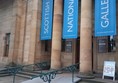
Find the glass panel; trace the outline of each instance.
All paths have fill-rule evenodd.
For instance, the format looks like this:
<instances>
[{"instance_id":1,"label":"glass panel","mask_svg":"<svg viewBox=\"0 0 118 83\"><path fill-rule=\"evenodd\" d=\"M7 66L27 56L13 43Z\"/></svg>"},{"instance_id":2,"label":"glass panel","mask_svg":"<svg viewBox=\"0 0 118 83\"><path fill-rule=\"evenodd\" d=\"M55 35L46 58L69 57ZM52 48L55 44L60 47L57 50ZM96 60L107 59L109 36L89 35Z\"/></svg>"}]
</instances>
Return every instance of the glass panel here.
<instances>
[{"instance_id":1,"label":"glass panel","mask_svg":"<svg viewBox=\"0 0 118 83\"><path fill-rule=\"evenodd\" d=\"M66 52L72 52L72 41L66 41Z\"/></svg>"},{"instance_id":2,"label":"glass panel","mask_svg":"<svg viewBox=\"0 0 118 83\"><path fill-rule=\"evenodd\" d=\"M99 39L98 42L98 52L101 53L106 53L107 51L107 39Z\"/></svg>"},{"instance_id":3,"label":"glass panel","mask_svg":"<svg viewBox=\"0 0 118 83\"><path fill-rule=\"evenodd\" d=\"M116 51L116 44L115 37L113 36L109 36L108 39L108 52L112 52Z\"/></svg>"}]
</instances>

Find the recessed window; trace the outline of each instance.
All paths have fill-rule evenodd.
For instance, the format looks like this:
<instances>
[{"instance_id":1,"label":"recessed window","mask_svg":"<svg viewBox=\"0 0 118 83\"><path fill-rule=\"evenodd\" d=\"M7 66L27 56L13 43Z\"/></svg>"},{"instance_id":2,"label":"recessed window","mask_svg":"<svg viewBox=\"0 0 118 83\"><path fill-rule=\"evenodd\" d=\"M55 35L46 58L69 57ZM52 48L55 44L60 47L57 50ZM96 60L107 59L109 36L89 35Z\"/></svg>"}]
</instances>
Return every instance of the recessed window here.
<instances>
[{"instance_id":1,"label":"recessed window","mask_svg":"<svg viewBox=\"0 0 118 83\"><path fill-rule=\"evenodd\" d=\"M60 44L62 44L61 49L62 52L65 52L65 48L66 40L62 39L62 43Z\"/></svg>"},{"instance_id":2,"label":"recessed window","mask_svg":"<svg viewBox=\"0 0 118 83\"><path fill-rule=\"evenodd\" d=\"M98 52L101 53L106 53L107 51L107 39L99 39L97 40L98 42Z\"/></svg>"},{"instance_id":3,"label":"recessed window","mask_svg":"<svg viewBox=\"0 0 118 83\"><path fill-rule=\"evenodd\" d=\"M45 52L46 52L50 51L47 49L49 48L48 44L48 40L45 40Z\"/></svg>"},{"instance_id":4,"label":"recessed window","mask_svg":"<svg viewBox=\"0 0 118 83\"><path fill-rule=\"evenodd\" d=\"M108 52L115 52L116 50L116 38L113 36L109 36L108 39Z\"/></svg>"},{"instance_id":5,"label":"recessed window","mask_svg":"<svg viewBox=\"0 0 118 83\"><path fill-rule=\"evenodd\" d=\"M61 51L63 52L67 52L68 53L72 52L72 41L66 40L63 39L62 42Z\"/></svg>"},{"instance_id":6,"label":"recessed window","mask_svg":"<svg viewBox=\"0 0 118 83\"><path fill-rule=\"evenodd\" d=\"M5 41L4 52L4 57L8 57L9 52L10 40L10 33L6 33L5 37Z\"/></svg>"},{"instance_id":7,"label":"recessed window","mask_svg":"<svg viewBox=\"0 0 118 83\"><path fill-rule=\"evenodd\" d=\"M72 41L66 41L66 52L72 52Z\"/></svg>"},{"instance_id":8,"label":"recessed window","mask_svg":"<svg viewBox=\"0 0 118 83\"><path fill-rule=\"evenodd\" d=\"M109 36L105 37L101 37L97 38L97 42L98 52L101 53L114 52L116 51L116 38L113 36Z\"/></svg>"}]
</instances>

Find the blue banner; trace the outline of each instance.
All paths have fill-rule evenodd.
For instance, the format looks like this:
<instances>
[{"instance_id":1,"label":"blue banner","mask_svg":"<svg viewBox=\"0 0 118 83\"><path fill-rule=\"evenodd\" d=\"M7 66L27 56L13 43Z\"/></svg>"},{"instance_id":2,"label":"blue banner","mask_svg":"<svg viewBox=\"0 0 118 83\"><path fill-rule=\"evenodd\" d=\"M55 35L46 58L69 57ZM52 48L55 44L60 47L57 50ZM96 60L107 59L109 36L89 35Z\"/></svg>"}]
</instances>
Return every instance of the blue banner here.
<instances>
[{"instance_id":1,"label":"blue banner","mask_svg":"<svg viewBox=\"0 0 118 83\"><path fill-rule=\"evenodd\" d=\"M63 27L63 39L76 38L77 38L78 34L78 0L64 0L64 16L63 20L64 18Z\"/></svg>"},{"instance_id":2,"label":"blue banner","mask_svg":"<svg viewBox=\"0 0 118 83\"><path fill-rule=\"evenodd\" d=\"M46 40L51 39L52 35L52 21L53 7L53 0L42 0L42 18L41 31L41 36L40 34L41 38L40 36L41 40Z\"/></svg>"},{"instance_id":3,"label":"blue banner","mask_svg":"<svg viewBox=\"0 0 118 83\"><path fill-rule=\"evenodd\" d=\"M95 36L105 36L116 35L116 0L95 0Z\"/></svg>"}]
</instances>

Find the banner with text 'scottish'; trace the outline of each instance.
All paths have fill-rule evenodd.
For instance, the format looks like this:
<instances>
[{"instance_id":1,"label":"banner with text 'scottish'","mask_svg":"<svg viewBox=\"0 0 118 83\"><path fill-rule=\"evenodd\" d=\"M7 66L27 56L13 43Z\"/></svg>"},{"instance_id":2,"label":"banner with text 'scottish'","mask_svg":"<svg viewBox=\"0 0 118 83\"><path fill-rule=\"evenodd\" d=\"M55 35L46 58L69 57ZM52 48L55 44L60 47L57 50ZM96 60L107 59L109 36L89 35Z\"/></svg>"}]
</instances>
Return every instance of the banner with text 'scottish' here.
<instances>
[{"instance_id":1,"label":"banner with text 'scottish'","mask_svg":"<svg viewBox=\"0 0 118 83\"><path fill-rule=\"evenodd\" d=\"M41 30L40 35L40 39L42 40L46 40L51 39L52 35L52 23L53 9L53 0L42 0L42 19L41 28L40 32Z\"/></svg>"}]
</instances>

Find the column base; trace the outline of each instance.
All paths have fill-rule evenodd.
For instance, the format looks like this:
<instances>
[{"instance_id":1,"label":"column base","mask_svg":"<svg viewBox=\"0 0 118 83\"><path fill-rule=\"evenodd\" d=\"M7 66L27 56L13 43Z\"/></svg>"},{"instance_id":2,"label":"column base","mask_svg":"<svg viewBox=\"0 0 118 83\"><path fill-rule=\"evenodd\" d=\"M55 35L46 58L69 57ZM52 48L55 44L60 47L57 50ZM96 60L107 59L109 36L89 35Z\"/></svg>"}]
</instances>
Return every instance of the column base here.
<instances>
[{"instance_id":1,"label":"column base","mask_svg":"<svg viewBox=\"0 0 118 83\"><path fill-rule=\"evenodd\" d=\"M80 73L76 76L83 79L92 79L96 77L92 74L94 73L86 73L78 72Z\"/></svg>"}]
</instances>

